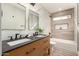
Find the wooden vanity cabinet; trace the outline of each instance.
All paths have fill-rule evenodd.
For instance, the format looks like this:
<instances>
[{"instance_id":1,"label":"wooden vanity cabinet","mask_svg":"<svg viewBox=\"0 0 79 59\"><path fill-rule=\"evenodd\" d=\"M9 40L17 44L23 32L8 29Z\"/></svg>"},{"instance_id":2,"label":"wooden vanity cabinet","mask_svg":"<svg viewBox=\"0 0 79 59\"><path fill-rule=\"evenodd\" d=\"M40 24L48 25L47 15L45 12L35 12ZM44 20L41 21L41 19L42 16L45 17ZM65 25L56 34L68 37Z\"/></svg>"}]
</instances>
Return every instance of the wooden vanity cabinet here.
<instances>
[{"instance_id":1,"label":"wooden vanity cabinet","mask_svg":"<svg viewBox=\"0 0 79 59\"><path fill-rule=\"evenodd\" d=\"M15 49L11 51L5 53L5 55L10 56L43 56L51 54L50 53L50 37L48 36L44 38L31 43L23 46Z\"/></svg>"}]
</instances>

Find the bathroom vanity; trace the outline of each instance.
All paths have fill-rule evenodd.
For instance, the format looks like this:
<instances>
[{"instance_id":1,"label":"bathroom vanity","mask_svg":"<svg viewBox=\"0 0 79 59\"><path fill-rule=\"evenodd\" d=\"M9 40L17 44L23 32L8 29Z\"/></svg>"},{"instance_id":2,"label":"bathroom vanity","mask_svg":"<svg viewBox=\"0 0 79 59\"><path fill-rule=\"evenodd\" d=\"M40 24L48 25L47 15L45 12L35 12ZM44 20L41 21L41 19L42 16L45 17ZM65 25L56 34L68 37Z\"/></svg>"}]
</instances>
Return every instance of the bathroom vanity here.
<instances>
[{"instance_id":1,"label":"bathroom vanity","mask_svg":"<svg viewBox=\"0 0 79 59\"><path fill-rule=\"evenodd\" d=\"M3 48L2 48L2 51L3 51L3 56L46 56L46 55L50 55L50 36L49 35L47 36L45 35L44 37L36 36L36 37L30 37L28 39L32 39L23 43L19 43L19 44L15 45L12 46L12 45L9 45L7 44L7 41L3 41ZM19 40L23 40L23 39L19 39ZM27 39L26 40L27 40Z\"/></svg>"},{"instance_id":2,"label":"bathroom vanity","mask_svg":"<svg viewBox=\"0 0 79 59\"><path fill-rule=\"evenodd\" d=\"M11 36L6 35L10 38L10 40L6 40L2 41L2 55L5 56L38 56L49 55L50 53L50 36L48 35L36 35L38 36L32 35L29 37L28 38L22 35L18 36L20 35L18 33L16 34L15 32L15 37L11 35ZM7 3L8 4L3 4L1 5L3 14L2 17L3 15L2 22L2 30L14 30L12 31L17 30L24 30L25 32L26 28L26 7L18 3L9 4ZM37 28L38 28L39 24L39 14L30 10L29 13L28 17L27 15L28 19L28 30L33 30ZM18 37L19 36L19 39L17 39ZM8 39L7 37L6 39Z\"/></svg>"}]
</instances>

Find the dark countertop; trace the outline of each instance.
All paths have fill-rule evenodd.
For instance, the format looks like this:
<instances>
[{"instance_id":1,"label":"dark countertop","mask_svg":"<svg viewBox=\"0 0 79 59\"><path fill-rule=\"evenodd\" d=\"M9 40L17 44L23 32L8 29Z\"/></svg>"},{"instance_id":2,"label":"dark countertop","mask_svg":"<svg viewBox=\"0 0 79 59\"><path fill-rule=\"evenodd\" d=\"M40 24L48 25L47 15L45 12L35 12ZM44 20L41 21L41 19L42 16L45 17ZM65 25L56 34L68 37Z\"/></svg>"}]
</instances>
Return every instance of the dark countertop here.
<instances>
[{"instance_id":1,"label":"dark countertop","mask_svg":"<svg viewBox=\"0 0 79 59\"><path fill-rule=\"evenodd\" d=\"M2 41L2 52L4 53L12 50L22 46L27 44L31 44L31 43L41 39L47 37L49 35L44 35L44 37L31 37L27 38L32 40L27 42L22 43L12 46L10 46L7 44L8 40ZM21 40L23 39L18 39Z\"/></svg>"}]
</instances>

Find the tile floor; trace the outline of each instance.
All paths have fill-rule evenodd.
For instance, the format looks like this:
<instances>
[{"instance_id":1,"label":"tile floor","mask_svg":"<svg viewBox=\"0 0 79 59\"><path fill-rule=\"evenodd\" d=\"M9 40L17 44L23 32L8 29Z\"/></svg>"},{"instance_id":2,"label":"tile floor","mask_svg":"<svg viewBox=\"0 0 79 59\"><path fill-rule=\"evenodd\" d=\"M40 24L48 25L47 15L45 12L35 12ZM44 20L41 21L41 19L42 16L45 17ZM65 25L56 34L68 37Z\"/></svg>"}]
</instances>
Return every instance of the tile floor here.
<instances>
[{"instance_id":1,"label":"tile floor","mask_svg":"<svg viewBox=\"0 0 79 59\"><path fill-rule=\"evenodd\" d=\"M52 51L50 55L53 56L77 56L78 54L77 53L66 50L59 48L54 48L56 49L51 49Z\"/></svg>"}]
</instances>

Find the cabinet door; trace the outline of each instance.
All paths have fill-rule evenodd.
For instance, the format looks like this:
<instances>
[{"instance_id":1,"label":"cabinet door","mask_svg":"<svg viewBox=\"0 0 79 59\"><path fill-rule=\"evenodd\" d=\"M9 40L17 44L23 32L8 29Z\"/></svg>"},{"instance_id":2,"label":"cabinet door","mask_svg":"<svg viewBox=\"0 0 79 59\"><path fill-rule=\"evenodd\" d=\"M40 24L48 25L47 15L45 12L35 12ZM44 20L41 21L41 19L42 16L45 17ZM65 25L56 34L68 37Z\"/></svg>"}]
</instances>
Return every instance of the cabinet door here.
<instances>
[{"instance_id":1,"label":"cabinet door","mask_svg":"<svg viewBox=\"0 0 79 59\"><path fill-rule=\"evenodd\" d=\"M39 43L38 42L40 41L35 41L37 42L34 42L30 44L30 50L28 54L25 55L30 56L39 56L40 54L39 50L40 51Z\"/></svg>"},{"instance_id":2,"label":"cabinet door","mask_svg":"<svg viewBox=\"0 0 79 59\"><path fill-rule=\"evenodd\" d=\"M43 39L41 43L40 41L40 49L41 47L40 51L42 52L41 55L44 56L49 54L50 52L50 39L51 38L47 37Z\"/></svg>"},{"instance_id":3,"label":"cabinet door","mask_svg":"<svg viewBox=\"0 0 79 59\"><path fill-rule=\"evenodd\" d=\"M31 48L29 46L31 45L25 45L27 46L23 46L21 47L16 49L9 52L5 53L5 55L12 56L22 56L27 55L25 54L29 52Z\"/></svg>"},{"instance_id":4,"label":"cabinet door","mask_svg":"<svg viewBox=\"0 0 79 59\"><path fill-rule=\"evenodd\" d=\"M45 37L47 38L44 38L31 44L33 48L34 46L35 48L36 49L29 54L30 55L35 56L39 56L48 55L50 51L49 52L50 46L50 41L49 37Z\"/></svg>"},{"instance_id":5,"label":"cabinet door","mask_svg":"<svg viewBox=\"0 0 79 59\"><path fill-rule=\"evenodd\" d=\"M42 39L39 41L40 48L41 46L42 48L46 46L49 46L50 48L50 39L51 38L47 37Z\"/></svg>"}]
</instances>

